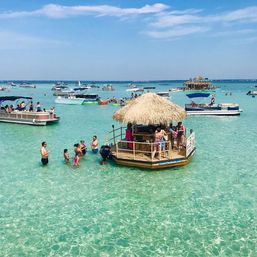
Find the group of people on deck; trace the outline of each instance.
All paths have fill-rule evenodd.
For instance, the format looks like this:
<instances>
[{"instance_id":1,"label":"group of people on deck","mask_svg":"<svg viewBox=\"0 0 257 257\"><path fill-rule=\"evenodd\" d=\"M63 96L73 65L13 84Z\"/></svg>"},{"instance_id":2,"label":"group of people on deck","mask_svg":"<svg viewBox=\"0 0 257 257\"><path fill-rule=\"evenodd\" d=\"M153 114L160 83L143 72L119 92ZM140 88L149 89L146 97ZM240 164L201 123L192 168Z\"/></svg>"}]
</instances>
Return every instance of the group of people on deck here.
<instances>
[{"instance_id":1,"label":"group of people on deck","mask_svg":"<svg viewBox=\"0 0 257 257\"><path fill-rule=\"evenodd\" d=\"M74 144L74 152L73 165L75 166L79 166L79 163L82 157L86 155L87 151L87 149L86 144L84 140L80 140L80 143L78 143ZM47 144L46 142L42 142L40 151L41 155L41 159L42 165L46 165L48 164L48 160L49 152L47 149ZM98 142L97 137L95 134L92 139L91 145L91 149L94 154L97 154L98 152ZM63 154L64 159L65 163L70 163L70 159L71 161L70 155L68 149L64 149Z\"/></svg>"},{"instance_id":2,"label":"group of people on deck","mask_svg":"<svg viewBox=\"0 0 257 257\"><path fill-rule=\"evenodd\" d=\"M21 103L17 104L17 106L15 109L13 105L6 105L2 108L0 109L4 109L7 113L10 113L16 110L17 111L21 111L38 112L46 112L46 109L44 108L42 109L39 101L36 105L34 109L34 105L32 101L29 104L28 109L26 104L23 100ZM54 108L53 106L50 110L50 112L54 113Z\"/></svg>"},{"instance_id":3,"label":"group of people on deck","mask_svg":"<svg viewBox=\"0 0 257 257\"><path fill-rule=\"evenodd\" d=\"M152 141L154 143L153 156L155 156L156 152L164 151L166 148L166 142L170 140L172 149L176 148L177 150L181 150L181 147L185 144L186 129L182 122L178 122L177 126L173 126L172 122L169 127L161 126L155 127L154 126L155 130L154 132L153 127L149 128L148 134L154 134ZM131 123L128 123L127 126L125 138L127 142L127 148L133 150L133 141L136 142L137 140L136 135L135 137L133 131L132 126L133 127ZM176 146L175 144L176 141Z\"/></svg>"}]
</instances>

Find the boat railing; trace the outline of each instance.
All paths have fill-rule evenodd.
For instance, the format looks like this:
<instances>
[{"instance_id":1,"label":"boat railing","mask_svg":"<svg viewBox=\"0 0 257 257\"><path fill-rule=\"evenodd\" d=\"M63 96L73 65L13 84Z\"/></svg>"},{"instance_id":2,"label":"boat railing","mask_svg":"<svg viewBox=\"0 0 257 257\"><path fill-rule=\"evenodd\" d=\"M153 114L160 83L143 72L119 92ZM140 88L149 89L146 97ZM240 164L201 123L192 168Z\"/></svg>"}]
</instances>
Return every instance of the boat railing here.
<instances>
[{"instance_id":1,"label":"boat railing","mask_svg":"<svg viewBox=\"0 0 257 257\"><path fill-rule=\"evenodd\" d=\"M108 133L106 137L106 142L108 143L109 141L114 143L115 145L116 141L121 140L125 137L126 132L124 131L126 131L126 127L120 127L116 129L114 129L114 125L112 126L113 130L109 132Z\"/></svg>"},{"instance_id":2,"label":"boat railing","mask_svg":"<svg viewBox=\"0 0 257 257\"><path fill-rule=\"evenodd\" d=\"M186 140L186 157L187 157L192 153L195 148L195 132L192 132Z\"/></svg>"},{"instance_id":3,"label":"boat railing","mask_svg":"<svg viewBox=\"0 0 257 257\"><path fill-rule=\"evenodd\" d=\"M42 112L35 112L21 111L17 111L9 112L1 111L0 114L0 118L4 118L17 119L21 119L28 120L26 119L42 120L55 119L57 118L55 113L50 111Z\"/></svg>"},{"instance_id":4,"label":"boat railing","mask_svg":"<svg viewBox=\"0 0 257 257\"><path fill-rule=\"evenodd\" d=\"M157 158L159 159L163 158L172 159L172 150L171 141L164 141L159 143L149 142L143 142L131 141L122 140L118 141L114 144L115 154L118 159L120 157L127 153L131 159L139 159L136 157L141 155L147 156L153 161L157 154Z\"/></svg>"},{"instance_id":5,"label":"boat railing","mask_svg":"<svg viewBox=\"0 0 257 257\"><path fill-rule=\"evenodd\" d=\"M126 127L122 127L115 129L113 125L113 130L109 132L106 138L106 144L113 146L114 152L117 158L125 153L126 153L135 160L137 155L144 155L149 157L153 161L156 154L159 159L163 157L169 159L175 158L174 157L175 150L179 156L183 157L187 157L194 151L195 147L195 133L191 130L189 136L185 139L180 148L185 150L182 151L178 149L172 149L172 145L175 143L172 144L171 140L167 140L157 143L150 140L146 140L145 142L139 141L126 141L125 136ZM109 134L109 139L108 137Z\"/></svg>"}]
</instances>

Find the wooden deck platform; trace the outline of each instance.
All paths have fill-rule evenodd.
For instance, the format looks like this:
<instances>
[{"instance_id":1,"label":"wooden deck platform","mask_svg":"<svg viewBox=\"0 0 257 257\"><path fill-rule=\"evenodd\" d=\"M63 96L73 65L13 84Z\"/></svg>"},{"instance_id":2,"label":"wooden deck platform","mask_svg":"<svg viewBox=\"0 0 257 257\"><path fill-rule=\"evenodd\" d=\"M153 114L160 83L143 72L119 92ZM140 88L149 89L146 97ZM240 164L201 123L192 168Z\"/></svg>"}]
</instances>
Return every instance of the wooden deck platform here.
<instances>
[{"instance_id":1,"label":"wooden deck platform","mask_svg":"<svg viewBox=\"0 0 257 257\"><path fill-rule=\"evenodd\" d=\"M123 159L134 160L150 162L161 161L159 160L165 161L178 159L185 158L186 156L186 154L185 149L180 150L180 151L173 149L171 154L171 158L168 158L167 153L162 152L160 158L158 157L159 155L160 154L156 153L155 157L152 159L150 154L146 153L144 153L136 152L135 156L135 158L133 153L131 150L127 150L123 149L124 150L119 149L118 151L118 155L117 157L116 146L112 146L111 151L113 156L114 156L117 158Z\"/></svg>"}]
</instances>

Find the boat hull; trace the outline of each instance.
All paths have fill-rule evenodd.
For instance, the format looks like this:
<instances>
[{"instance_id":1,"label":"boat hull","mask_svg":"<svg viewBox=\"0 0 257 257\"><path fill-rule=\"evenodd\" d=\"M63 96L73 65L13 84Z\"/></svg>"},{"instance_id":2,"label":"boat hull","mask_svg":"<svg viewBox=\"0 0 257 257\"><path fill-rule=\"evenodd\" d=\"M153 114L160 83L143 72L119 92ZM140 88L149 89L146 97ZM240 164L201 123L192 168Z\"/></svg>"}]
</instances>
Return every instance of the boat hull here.
<instances>
[{"instance_id":1,"label":"boat hull","mask_svg":"<svg viewBox=\"0 0 257 257\"><path fill-rule=\"evenodd\" d=\"M205 116L203 115L208 116L236 116L240 115L241 111L239 110L215 110L209 111L206 110L202 111L187 111L187 115L192 116L194 115Z\"/></svg>"},{"instance_id":2,"label":"boat hull","mask_svg":"<svg viewBox=\"0 0 257 257\"><path fill-rule=\"evenodd\" d=\"M84 100L82 104L84 105L89 104L98 104L98 100Z\"/></svg>"},{"instance_id":3,"label":"boat hull","mask_svg":"<svg viewBox=\"0 0 257 257\"><path fill-rule=\"evenodd\" d=\"M152 170L157 170L170 168L175 167L184 166L188 164L192 159L195 153L196 149L195 147L188 157L169 160L146 161L138 160L134 160L121 158L117 158L115 155L111 155L112 159L115 163L120 165L134 167Z\"/></svg>"},{"instance_id":4,"label":"boat hull","mask_svg":"<svg viewBox=\"0 0 257 257\"><path fill-rule=\"evenodd\" d=\"M57 98L56 100L55 98L55 103L60 104L76 105L82 105L84 101L84 99L75 98L71 99L65 98Z\"/></svg>"},{"instance_id":5,"label":"boat hull","mask_svg":"<svg viewBox=\"0 0 257 257\"><path fill-rule=\"evenodd\" d=\"M35 119L28 118L24 118L6 117L0 117L0 122L8 123L21 124L27 125L40 126L44 126L55 123L59 122L60 117L57 117L49 119L41 119L33 118Z\"/></svg>"}]
</instances>

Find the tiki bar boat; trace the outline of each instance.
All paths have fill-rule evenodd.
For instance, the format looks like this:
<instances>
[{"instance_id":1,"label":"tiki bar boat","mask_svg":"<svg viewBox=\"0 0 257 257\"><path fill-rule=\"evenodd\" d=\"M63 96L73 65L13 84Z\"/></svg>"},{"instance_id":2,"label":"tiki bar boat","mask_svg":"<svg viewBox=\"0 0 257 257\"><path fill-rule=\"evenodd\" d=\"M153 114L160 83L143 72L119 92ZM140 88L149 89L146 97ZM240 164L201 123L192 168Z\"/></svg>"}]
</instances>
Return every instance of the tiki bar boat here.
<instances>
[{"instance_id":1,"label":"tiki bar boat","mask_svg":"<svg viewBox=\"0 0 257 257\"><path fill-rule=\"evenodd\" d=\"M24 102L27 101L32 101L32 97L14 96L4 96L0 97L0 122L23 124L41 126L47 125L53 123L55 123L59 121L59 117L57 117L54 110L37 111L30 111L26 110L26 106L28 106L29 105ZM15 109L13 108L17 106L21 106L20 105L17 101L19 101L22 100L21 104L25 103L24 104L24 107L20 107ZM14 106L13 105L13 104L8 105L7 102L14 102Z\"/></svg>"},{"instance_id":2,"label":"tiki bar boat","mask_svg":"<svg viewBox=\"0 0 257 257\"><path fill-rule=\"evenodd\" d=\"M213 90L217 88L207 79L209 78L204 78L200 76L199 76L189 80L185 82L184 83L184 89L187 90Z\"/></svg>"},{"instance_id":3,"label":"tiki bar boat","mask_svg":"<svg viewBox=\"0 0 257 257\"><path fill-rule=\"evenodd\" d=\"M121 165L150 169L154 170L157 169L168 168L176 166L182 166L188 164L195 152L195 133L191 130L189 136L184 135L182 144L178 146L176 140L172 135L173 131L169 129L172 122L182 121L186 116L185 110L166 99L161 97L154 93L147 93L137 98L132 100L123 107L114 113L113 119L123 123L128 124L127 128L122 127L115 129L114 126L107 136L106 140L111 147L110 154L114 162ZM155 130L161 128L166 131L165 139L158 143L156 141ZM127 134L129 128L132 137L128 141Z\"/></svg>"}]
</instances>

